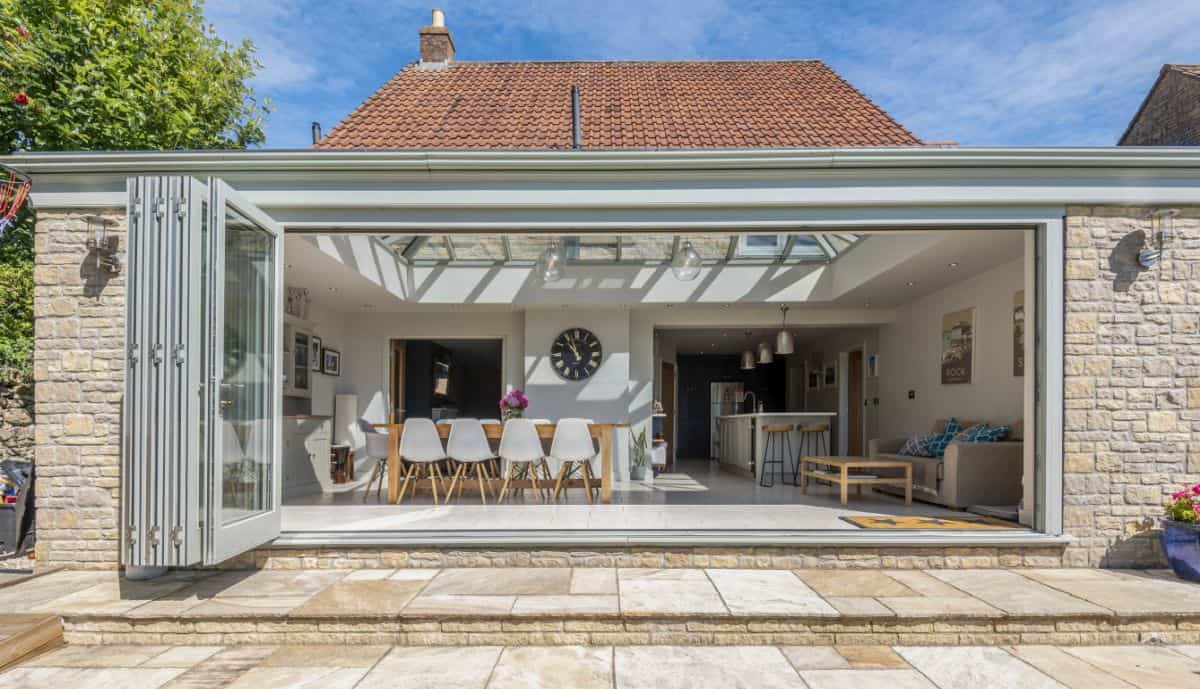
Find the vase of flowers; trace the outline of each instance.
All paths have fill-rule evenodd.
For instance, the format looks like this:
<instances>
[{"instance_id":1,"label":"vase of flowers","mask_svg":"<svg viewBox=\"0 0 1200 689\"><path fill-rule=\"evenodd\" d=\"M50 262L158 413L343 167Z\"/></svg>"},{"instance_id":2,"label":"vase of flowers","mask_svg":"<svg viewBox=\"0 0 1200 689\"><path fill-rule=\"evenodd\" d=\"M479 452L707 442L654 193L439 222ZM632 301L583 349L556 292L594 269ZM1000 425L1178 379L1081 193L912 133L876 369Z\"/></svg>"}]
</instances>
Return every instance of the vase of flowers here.
<instances>
[{"instance_id":1,"label":"vase of flowers","mask_svg":"<svg viewBox=\"0 0 1200 689\"><path fill-rule=\"evenodd\" d=\"M1200 484L1173 493L1165 508L1161 541L1163 550L1174 572L1181 578L1189 581L1200 582L1200 514L1197 509L1200 504Z\"/></svg>"},{"instance_id":2,"label":"vase of flowers","mask_svg":"<svg viewBox=\"0 0 1200 689\"><path fill-rule=\"evenodd\" d=\"M520 418L524 415L524 411L529 405L529 400L522 391L518 389L514 389L506 394L499 402L499 406L502 418L505 421L516 418Z\"/></svg>"}]
</instances>

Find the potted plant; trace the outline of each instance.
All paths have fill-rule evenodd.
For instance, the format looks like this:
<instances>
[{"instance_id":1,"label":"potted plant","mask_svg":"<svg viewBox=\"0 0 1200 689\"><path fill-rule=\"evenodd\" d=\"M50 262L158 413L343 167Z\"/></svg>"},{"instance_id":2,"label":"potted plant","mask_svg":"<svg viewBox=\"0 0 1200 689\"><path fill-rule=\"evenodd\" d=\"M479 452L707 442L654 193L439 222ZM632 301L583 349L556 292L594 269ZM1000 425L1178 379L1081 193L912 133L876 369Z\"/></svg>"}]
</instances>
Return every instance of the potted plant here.
<instances>
[{"instance_id":1,"label":"potted plant","mask_svg":"<svg viewBox=\"0 0 1200 689\"><path fill-rule=\"evenodd\" d=\"M1175 574L1184 580L1200 582L1200 515L1197 511L1197 507L1200 502L1200 484L1172 493L1170 502L1166 504L1161 541L1164 552Z\"/></svg>"},{"instance_id":2,"label":"potted plant","mask_svg":"<svg viewBox=\"0 0 1200 689\"><path fill-rule=\"evenodd\" d=\"M646 430L642 429L639 433L633 436L633 443L631 447L631 457L630 478L634 481L652 482L653 477L653 473L647 471L647 466L649 457L648 450L648 443Z\"/></svg>"},{"instance_id":3,"label":"potted plant","mask_svg":"<svg viewBox=\"0 0 1200 689\"><path fill-rule=\"evenodd\" d=\"M522 418L524 411L529 405L529 401L523 391L518 389L514 389L506 394L499 402L499 406L502 418L505 421L516 418Z\"/></svg>"}]
</instances>

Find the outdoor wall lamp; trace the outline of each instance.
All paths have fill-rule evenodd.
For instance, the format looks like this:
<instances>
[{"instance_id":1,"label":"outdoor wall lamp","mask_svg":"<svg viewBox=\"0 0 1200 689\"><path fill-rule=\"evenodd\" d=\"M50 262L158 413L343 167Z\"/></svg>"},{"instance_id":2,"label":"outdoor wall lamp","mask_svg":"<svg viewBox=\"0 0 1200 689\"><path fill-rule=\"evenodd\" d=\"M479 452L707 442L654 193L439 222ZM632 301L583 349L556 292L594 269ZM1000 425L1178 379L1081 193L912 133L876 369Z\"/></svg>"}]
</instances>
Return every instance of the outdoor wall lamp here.
<instances>
[{"instance_id":1,"label":"outdoor wall lamp","mask_svg":"<svg viewBox=\"0 0 1200 689\"><path fill-rule=\"evenodd\" d=\"M1178 209L1161 209L1154 212L1151 217L1152 231L1146 239L1145 246L1139 251L1138 261L1141 266L1148 269L1157 265L1160 261L1165 250L1170 244L1174 236L1174 220L1179 213Z\"/></svg>"},{"instance_id":2,"label":"outdoor wall lamp","mask_svg":"<svg viewBox=\"0 0 1200 689\"><path fill-rule=\"evenodd\" d=\"M121 259L119 255L119 236L109 232L110 228L115 225L114 221L98 216L90 216L86 218L87 224L86 249L97 254L97 264L100 269L112 275L118 274L121 269Z\"/></svg>"}]
</instances>

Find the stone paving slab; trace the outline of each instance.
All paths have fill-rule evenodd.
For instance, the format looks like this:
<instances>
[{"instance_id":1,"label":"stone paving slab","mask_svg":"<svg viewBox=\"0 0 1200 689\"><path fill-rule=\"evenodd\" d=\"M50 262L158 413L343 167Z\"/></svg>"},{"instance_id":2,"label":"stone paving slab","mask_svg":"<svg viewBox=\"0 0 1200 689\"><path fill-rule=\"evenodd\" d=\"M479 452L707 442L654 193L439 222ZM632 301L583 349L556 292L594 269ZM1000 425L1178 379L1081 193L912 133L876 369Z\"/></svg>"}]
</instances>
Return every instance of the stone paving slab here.
<instances>
[{"instance_id":1,"label":"stone paving slab","mask_svg":"<svg viewBox=\"0 0 1200 689\"><path fill-rule=\"evenodd\" d=\"M1088 570L819 570L584 568L543 568L416 570L274 570L209 573L181 572L147 582L128 582L111 573L60 571L0 590L14 612L33 608L62 616L68 643L207 644L342 643L351 639L382 645L441 645L574 644L610 645L831 644L1134 644L1152 640L1200 645L1200 587L1159 573Z\"/></svg>"},{"instance_id":2,"label":"stone paving slab","mask_svg":"<svg viewBox=\"0 0 1200 689\"><path fill-rule=\"evenodd\" d=\"M303 646L226 648L209 646L130 646L55 650L0 673L0 686L28 689L227 689L535 689L539 688L620 689L1058 689L1184 689L1197 686L1195 649L1165 646L1093 647L1016 646L1012 647L756 646L685 647L681 646L486 646L409 648L368 645Z\"/></svg>"}]
</instances>

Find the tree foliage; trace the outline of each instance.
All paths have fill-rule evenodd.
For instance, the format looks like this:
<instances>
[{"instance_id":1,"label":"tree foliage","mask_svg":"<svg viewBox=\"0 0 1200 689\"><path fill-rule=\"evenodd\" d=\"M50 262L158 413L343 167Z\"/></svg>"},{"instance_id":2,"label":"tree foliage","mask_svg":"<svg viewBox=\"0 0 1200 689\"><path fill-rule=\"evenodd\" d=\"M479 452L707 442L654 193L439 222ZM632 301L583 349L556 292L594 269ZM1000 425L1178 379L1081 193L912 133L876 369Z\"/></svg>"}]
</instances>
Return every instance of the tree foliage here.
<instances>
[{"instance_id":1,"label":"tree foliage","mask_svg":"<svg viewBox=\"0 0 1200 689\"><path fill-rule=\"evenodd\" d=\"M233 46L219 39L202 16L202 0L0 0L0 153L28 150L130 150L229 149L263 144L263 123L271 104L257 99L248 82L260 67L250 41ZM32 347L32 298L33 216L27 208L0 240L0 383L29 378Z\"/></svg>"}]
</instances>

